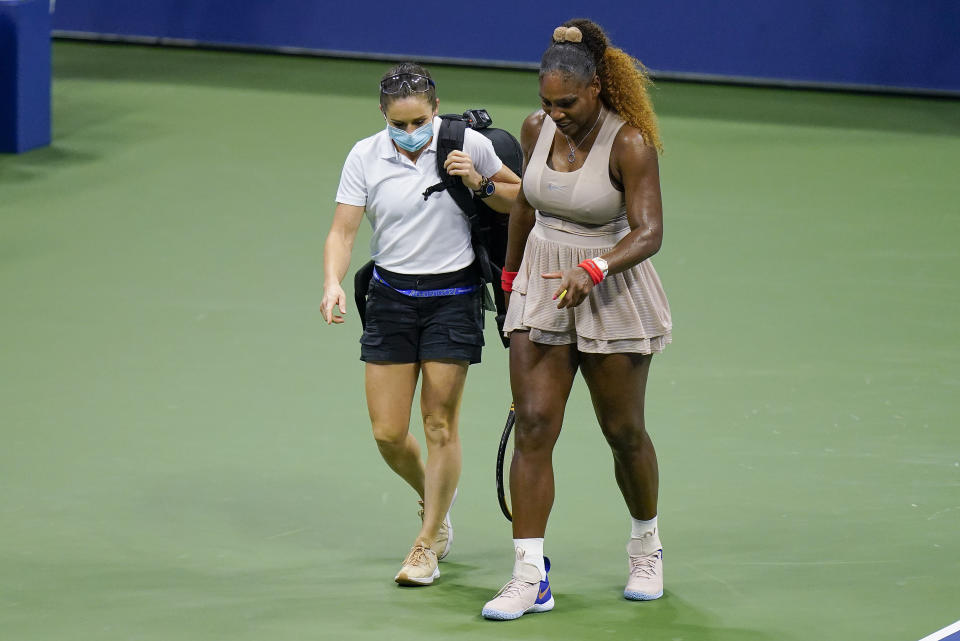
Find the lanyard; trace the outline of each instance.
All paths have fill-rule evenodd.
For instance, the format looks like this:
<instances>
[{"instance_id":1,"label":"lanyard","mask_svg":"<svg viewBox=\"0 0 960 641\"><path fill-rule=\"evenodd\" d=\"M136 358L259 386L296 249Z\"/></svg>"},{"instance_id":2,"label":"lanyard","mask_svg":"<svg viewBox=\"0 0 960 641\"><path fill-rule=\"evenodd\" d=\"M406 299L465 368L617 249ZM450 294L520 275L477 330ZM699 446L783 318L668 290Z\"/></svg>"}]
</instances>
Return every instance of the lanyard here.
<instances>
[{"instance_id":1,"label":"lanyard","mask_svg":"<svg viewBox=\"0 0 960 641\"><path fill-rule=\"evenodd\" d=\"M457 287L444 289L430 290L403 290L395 288L384 280L374 268L373 275L374 279L393 290L403 295L418 298L422 298L442 296L448 296L470 294L478 290L480 286L476 285L468 287Z\"/></svg>"}]
</instances>

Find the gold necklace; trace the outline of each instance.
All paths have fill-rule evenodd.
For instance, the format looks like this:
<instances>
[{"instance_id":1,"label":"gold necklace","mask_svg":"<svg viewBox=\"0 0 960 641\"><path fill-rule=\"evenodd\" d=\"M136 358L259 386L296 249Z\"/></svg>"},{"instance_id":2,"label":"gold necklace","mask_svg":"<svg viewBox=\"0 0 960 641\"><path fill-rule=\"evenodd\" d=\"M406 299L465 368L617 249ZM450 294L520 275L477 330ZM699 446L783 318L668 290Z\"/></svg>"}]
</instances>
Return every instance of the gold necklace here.
<instances>
[{"instance_id":1,"label":"gold necklace","mask_svg":"<svg viewBox=\"0 0 960 641\"><path fill-rule=\"evenodd\" d=\"M564 136L568 144L570 151L567 157L568 163L573 164L576 160L575 150L588 138L599 122L604 110L602 107L598 113L598 116L594 124L587 133L575 147L573 144L571 138L564 133Z\"/></svg>"}]
</instances>

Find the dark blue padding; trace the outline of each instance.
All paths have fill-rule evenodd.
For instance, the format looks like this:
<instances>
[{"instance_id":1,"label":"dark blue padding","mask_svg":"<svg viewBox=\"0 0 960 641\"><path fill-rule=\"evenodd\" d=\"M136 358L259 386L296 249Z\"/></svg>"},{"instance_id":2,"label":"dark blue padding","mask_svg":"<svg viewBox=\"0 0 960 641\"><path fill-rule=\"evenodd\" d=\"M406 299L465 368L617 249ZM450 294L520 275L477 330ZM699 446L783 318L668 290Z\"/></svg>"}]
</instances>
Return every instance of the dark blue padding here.
<instances>
[{"instance_id":1,"label":"dark blue padding","mask_svg":"<svg viewBox=\"0 0 960 641\"><path fill-rule=\"evenodd\" d=\"M0 0L0 152L19 153L51 144L51 58L49 0Z\"/></svg>"},{"instance_id":2,"label":"dark blue padding","mask_svg":"<svg viewBox=\"0 0 960 641\"><path fill-rule=\"evenodd\" d=\"M57 30L193 40L200 42L271 47L297 47L318 51L419 60L442 58L528 65L537 64L555 29L564 19L586 15L607 28L613 42L658 72L822 84L832 83L960 92L960 2L953 0L920 0L908 4L900 0L685 0L681 2L584 2L580 0L555 0L549 4L491 0L479 5L449 2L441 12L422 7L420 13L406 14L389 2L324 2L297 0L271 3L260 0L153 0L144 3L127 0L71 0L59 3L54 20Z\"/></svg>"}]
</instances>

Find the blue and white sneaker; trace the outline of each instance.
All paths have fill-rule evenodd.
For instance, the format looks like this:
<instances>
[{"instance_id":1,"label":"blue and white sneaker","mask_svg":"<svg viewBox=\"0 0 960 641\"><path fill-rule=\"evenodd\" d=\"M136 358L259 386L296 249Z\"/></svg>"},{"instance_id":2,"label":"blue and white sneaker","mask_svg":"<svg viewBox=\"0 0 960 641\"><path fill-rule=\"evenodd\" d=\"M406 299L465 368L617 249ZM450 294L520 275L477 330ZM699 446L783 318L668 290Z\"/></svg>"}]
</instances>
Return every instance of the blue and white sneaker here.
<instances>
[{"instance_id":1,"label":"blue and white sneaker","mask_svg":"<svg viewBox=\"0 0 960 641\"><path fill-rule=\"evenodd\" d=\"M660 598L663 594L663 555L662 546L657 531L646 533L642 538L631 538L627 545L627 549L629 560L629 577L624 593L625 598L631 600L654 600Z\"/></svg>"},{"instance_id":2,"label":"blue and white sneaker","mask_svg":"<svg viewBox=\"0 0 960 641\"><path fill-rule=\"evenodd\" d=\"M523 551L518 549L512 579L498 592L496 596L483 607L482 614L484 618L496 620L511 620L516 619L529 612L546 612L552 610L555 604L550 587L548 576L541 580L539 570L535 565L523 561ZM545 570L550 571L550 560L545 557Z\"/></svg>"}]
</instances>

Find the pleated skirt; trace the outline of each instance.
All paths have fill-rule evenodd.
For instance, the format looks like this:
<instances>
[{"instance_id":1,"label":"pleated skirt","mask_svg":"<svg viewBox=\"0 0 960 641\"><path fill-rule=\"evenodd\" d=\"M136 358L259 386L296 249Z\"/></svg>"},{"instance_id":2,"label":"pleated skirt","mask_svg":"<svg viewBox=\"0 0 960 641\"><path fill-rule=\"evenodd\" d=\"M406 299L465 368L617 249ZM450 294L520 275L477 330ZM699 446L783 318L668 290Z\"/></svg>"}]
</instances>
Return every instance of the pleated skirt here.
<instances>
[{"instance_id":1,"label":"pleated skirt","mask_svg":"<svg viewBox=\"0 0 960 641\"><path fill-rule=\"evenodd\" d=\"M552 298L560 280L542 278L542 273L566 271L583 261L609 252L630 230L625 216L600 226L587 226L537 212L535 225L529 235L519 272L515 280L503 332L508 335L513 331L528 331L530 340L537 343L559 345L576 344L579 351L591 353L660 353L672 340L672 325L669 305L659 278L651 262L647 260L624 272L608 276L588 294L588 298L576 307L560 309Z\"/></svg>"}]
</instances>

